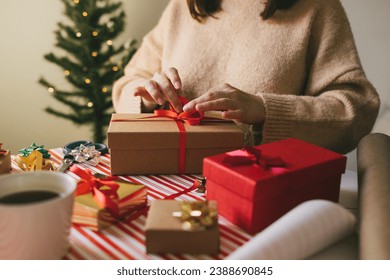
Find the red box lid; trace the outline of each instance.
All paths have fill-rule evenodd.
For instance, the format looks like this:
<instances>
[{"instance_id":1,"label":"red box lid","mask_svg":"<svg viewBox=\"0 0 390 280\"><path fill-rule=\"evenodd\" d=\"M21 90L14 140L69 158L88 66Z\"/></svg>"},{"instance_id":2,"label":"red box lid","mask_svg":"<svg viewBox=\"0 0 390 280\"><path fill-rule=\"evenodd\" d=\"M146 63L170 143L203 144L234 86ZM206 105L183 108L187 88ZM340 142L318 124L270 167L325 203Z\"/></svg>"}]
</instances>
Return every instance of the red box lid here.
<instances>
[{"instance_id":1,"label":"red box lid","mask_svg":"<svg viewBox=\"0 0 390 280\"><path fill-rule=\"evenodd\" d=\"M307 186L334 176L339 175L345 172L346 164L346 157L342 155L295 138L291 138L261 145L253 147L267 157L279 157L284 161L285 167L271 167L265 168L256 164L240 165L234 166L223 161L232 154L245 154L242 150L238 150L205 158L203 164L203 174L206 178L228 189L239 196L249 200L260 201L274 197L282 193L287 193L292 190L298 190Z\"/></svg>"}]
</instances>

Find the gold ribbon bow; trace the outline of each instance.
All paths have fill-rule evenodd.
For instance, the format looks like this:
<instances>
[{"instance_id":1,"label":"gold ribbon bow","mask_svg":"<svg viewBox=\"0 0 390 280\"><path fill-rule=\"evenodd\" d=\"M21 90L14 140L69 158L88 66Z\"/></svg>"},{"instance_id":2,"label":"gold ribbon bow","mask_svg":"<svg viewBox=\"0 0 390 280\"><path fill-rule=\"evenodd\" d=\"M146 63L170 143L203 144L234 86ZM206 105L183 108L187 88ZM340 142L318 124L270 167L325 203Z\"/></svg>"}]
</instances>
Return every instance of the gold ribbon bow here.
<instances>
[{"instance_id":1,"label":"gold ribbon bow","mask_svg":"<svg viewBox=\"0 0 390 280\"><path fill-rule=\"evenodd\" d=\"M217 223L217 218L218 214L216 208L209 205L207 201L202 201L188 202L184 201L180 202L180 206L181 210L173 212L172 215L177 218L179 218L182 222L182 228L188 231L203 230L209 228L213 226Z\"/></svg>"}]
</instances>

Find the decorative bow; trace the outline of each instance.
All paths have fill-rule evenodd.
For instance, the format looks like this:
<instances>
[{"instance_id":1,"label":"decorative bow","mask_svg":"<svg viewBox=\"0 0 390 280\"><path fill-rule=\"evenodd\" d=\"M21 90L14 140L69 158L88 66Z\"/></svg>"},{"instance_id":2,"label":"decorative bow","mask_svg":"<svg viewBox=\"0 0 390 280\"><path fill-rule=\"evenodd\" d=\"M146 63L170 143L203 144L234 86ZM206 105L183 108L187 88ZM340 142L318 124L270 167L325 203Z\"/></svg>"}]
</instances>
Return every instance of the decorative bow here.
<instances>
[{"instance_id":1,"label":"decorative bow","mask_svg":"<svg viewBox=\"0 0 390 280\"><path fill-rule=\"evenodd\" d=\"M0 143L0 155L3 155L7 153L7 151L3 149L2 148L2 143Z\"/></svg>"},{"instance_id":2,"label":"decorative bow","mask_svg":"<svg viewBox=\"0 0 390 280\"><path fill-rule=\"evenodd\" d=\"M48 150L44 149L43 145L39 146L34 143L32 143L30 147L19 150L20 154L16 156L15 160L18 165L22 170L27 171L53 170L54 170L52 161L48 160L51 156Z\"/></svg>"},{"instance_id":3,"label":"decorative bow","mask_svg":"<svg viewBox=\"0 0 390 280\"><path fill-rule=\"evenodd\" d=\"M173 212L172 215L177 218L179 218L182 222L182 226L184 230L192 231L197 230L203 230L211 227L217 223L217 218L218 214L216 208L209 206L207 201L199 201L191 202L181 201L180 206L181 210Z\"/></svg>"},{"instance_id":4,"label":"decorative bow","mask_svg":"<svg viewBox=\"0 0 390 280\"><path fill-rule=\"evenodd\" d=\"M285 167L286 165L282 158L278 156L274 157L263 155L261 151L249 146L247 146L242 149L247 154L242 156L240 155L228 155L224 158L223 163L235 166L236 165L245 165L254 164L262 167L267 170L269 167Z\"/></svg>"},{"instance_id":5,"label":"decorative bow","mask_svg":"<svg viewBox=\"0 0 390 280\"><path fill-rule=\"evenodd\" d=\"M92 193L95 202L102 208L107 208L113 216L119 216L119 205L118 207L119 198L117 192L119 188L119 184L113 181L117 177L98 178L94 177L89 169L84 170L75 165L70 168L70 171L80 177L77 188L76 192L76 196L85 194Z\"/></svg>"},{"instance_id":6,"label":"decorative bow","mask_svg":"<svg viewBox=\"0 0 390 280\"><path fill-rule=\"evenodd\" d=\"M200 125L201 121L204 117L204 113L193 110L189 112L185 112L177 113L174 109L170 103L170 110L155 110L154 112L154 116L157 117L165 117L170 118L177 121L181 121L192 126L195 125ZM179 98L183 106L189 102L185 97L179 96Z\"/></svg>"},{"instance_id":7,"label":"decorative bow","mask_svg":"<svg viewBox=\"0 0 390 280\"><path fill-rule=\"evenodd\" d=\"M101 153L100 152L96 150L95 146L91 145L92 146L86 146L82 144L80 146L68 153L73 156L75 161L78 163L86 163L95 166L99 163L99 157Z\"/></svg>"},{"instance_id":8,"label":"decorative bow","mask_svg":"<svg viewBox=\"0 0 390 280\"><path fill-rule=\"evenodd\" d=\"M34 151L37 151L41 153L43 157L43 158L47 159L51 157L51 155L48 150L44 149L44 146L42 145L39 146L34 143L32 143L29 148L24 148L19 151L22 156L27 157Z\"/></svg>"}]
</instances>

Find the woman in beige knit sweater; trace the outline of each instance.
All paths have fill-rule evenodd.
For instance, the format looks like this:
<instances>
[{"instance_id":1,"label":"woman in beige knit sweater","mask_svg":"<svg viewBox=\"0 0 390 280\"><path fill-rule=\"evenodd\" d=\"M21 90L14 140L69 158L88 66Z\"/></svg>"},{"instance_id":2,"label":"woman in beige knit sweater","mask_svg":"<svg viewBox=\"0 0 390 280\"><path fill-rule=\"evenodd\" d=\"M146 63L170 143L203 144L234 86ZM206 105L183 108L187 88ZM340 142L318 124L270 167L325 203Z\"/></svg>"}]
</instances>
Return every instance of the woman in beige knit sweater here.
<instances>
[{"instance_id":1,"label":"woman in beige knit sweater","mask_svg":"<svg viewBox=\"0 0 390 280\"><path fill-rule=\"evenodd\" d=\"M125 69L125 75L113 85L113 106L118 113L147 112L169 101L178 112L196 109L200 111L218 110L226 118L234 120L244 130L246 144L253 145L291 137L298 138L343 153L351 151L362 137L370 132L377 116L379 105L378 95L363 72L346 14L339 0L191 0L171 0L157 25L144 39L139 49ZM191 101L183 108L177 95L182 95Z\"/></svg>"}]
</instances>

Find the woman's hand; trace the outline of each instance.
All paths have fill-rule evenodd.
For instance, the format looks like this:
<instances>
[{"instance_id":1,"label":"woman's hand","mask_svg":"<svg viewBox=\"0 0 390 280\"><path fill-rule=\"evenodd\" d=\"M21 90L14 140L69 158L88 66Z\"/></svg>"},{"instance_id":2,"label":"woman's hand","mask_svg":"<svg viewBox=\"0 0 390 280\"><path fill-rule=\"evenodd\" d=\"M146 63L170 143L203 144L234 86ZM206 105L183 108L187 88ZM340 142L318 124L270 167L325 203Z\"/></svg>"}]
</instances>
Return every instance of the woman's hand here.
<instances>
[{"instance_id":1,"label":"woman's hand","mask_svg":"<svg viewBox=\"0 0 390 280\"><path fill-rule=\"evenodd\" d=\"M191 101L184 106L183 110L186 111L196 110L201 112L210 111L222 111L222 116L227 119L235 120L242 123L251 124L262 124L264 121L265 110L263 101L260 96L255 95L244 92L228 84L224 84L224 85L205 94Z\"/></svg>"},{"instance_id":2,"label":"woman's hand","mask_svg":"<svg viewBox=\"0 0 390 280\"><path fill-rule=\"evenodd\" d=\"M147 81L141 86L137 87L135 93L134 91L134 96L140 96L143 98L145 106L148 108L156 104L163 105L167 100L177 112L182 112L182 105L178 97L178 93L181 88L181 80L179 76L178 72L176 68L171 67L167 71L163 72L159 72L155 73L152 79Z\"/></svg>"}]
</instances>

